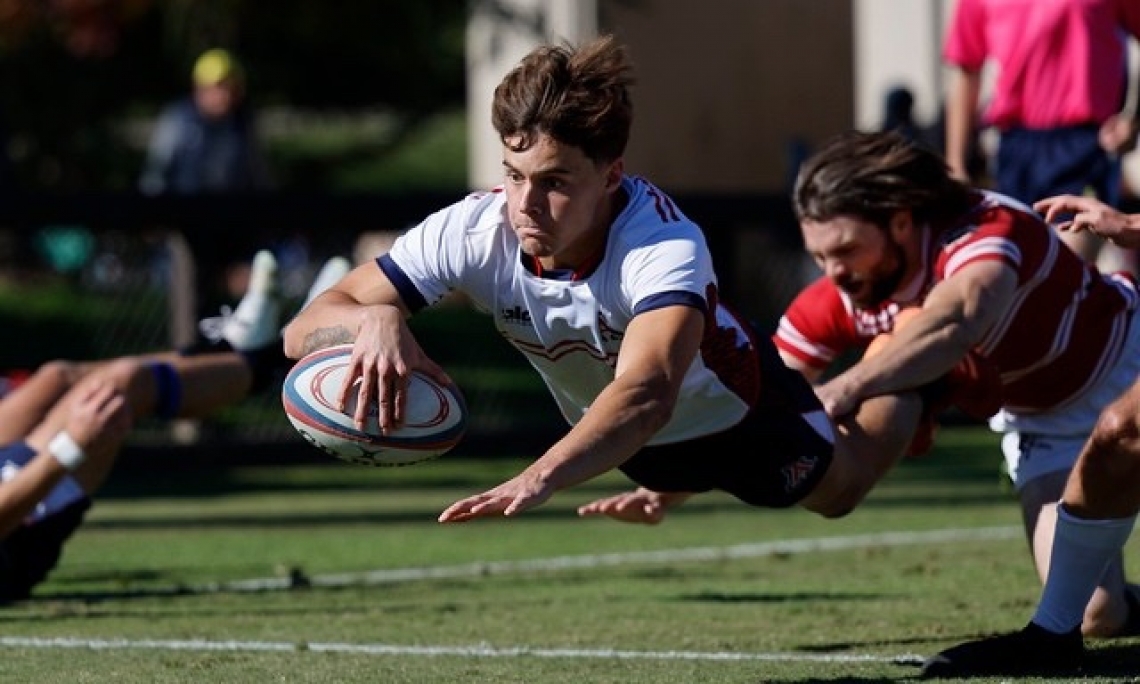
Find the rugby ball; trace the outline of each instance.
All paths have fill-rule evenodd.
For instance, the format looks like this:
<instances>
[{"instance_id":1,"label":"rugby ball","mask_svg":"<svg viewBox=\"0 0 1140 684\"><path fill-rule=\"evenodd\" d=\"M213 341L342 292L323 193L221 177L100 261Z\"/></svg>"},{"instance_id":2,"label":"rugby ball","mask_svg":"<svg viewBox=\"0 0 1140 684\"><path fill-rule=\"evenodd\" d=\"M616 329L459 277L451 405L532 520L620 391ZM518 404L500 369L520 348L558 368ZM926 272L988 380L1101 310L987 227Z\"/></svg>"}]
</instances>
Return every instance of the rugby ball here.
<instances>
[{"instance_id":1,"label":"rugby ball","mask_svg":"<svg viewBox=\"0 0 1140 684\"><path fill-rule=\"evenodd\" d=\"M300 359L287 374L282 391L283 409L293 426L306 441L330 455L349 462L374 466L405 466L435 458L455 447L464 435L467 425L466 404L459 389L453 385L442 385L425 375L414 371L407 389L406 420L400 428L388 434L382 434L377 420L378 409L375 404L369 408L365 430L360 430L354 425L355 395L351 396L343 412L336 407L354 346L347 344L319 350Z\"/></svg>"}]
</instances>

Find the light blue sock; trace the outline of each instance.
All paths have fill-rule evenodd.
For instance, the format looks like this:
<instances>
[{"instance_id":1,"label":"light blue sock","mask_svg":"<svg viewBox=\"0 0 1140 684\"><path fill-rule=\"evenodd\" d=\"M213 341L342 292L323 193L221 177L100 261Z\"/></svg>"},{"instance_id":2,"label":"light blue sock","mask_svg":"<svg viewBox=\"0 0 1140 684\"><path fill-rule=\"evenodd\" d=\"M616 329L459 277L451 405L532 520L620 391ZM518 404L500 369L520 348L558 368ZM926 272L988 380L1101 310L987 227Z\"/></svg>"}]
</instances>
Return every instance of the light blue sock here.
<instances>
[{"instance_id":1,"label":"light blue sock","mask_svg":"<svg viewBox=\"0 0 1140 684\"><path fill-rule=\"evenodd\" d=\"M1085 609L1108 565L1121 551L1129 536L1137 516L1119 519L1088 520L1075 517L1066 510L1063 504L1059 504L1049 572L1037 609L1032 621L1053 633L1067 633L1082 624Z\"/></svg>"}]
</instances>

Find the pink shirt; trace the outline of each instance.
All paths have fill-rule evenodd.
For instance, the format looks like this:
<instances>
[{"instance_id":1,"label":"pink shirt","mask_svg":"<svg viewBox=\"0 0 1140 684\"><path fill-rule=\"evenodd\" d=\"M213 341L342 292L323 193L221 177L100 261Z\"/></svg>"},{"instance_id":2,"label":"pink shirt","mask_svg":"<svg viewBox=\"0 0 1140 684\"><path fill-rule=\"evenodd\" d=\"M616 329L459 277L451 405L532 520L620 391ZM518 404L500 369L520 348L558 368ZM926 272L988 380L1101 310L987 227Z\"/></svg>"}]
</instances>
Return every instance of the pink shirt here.
<instances>
[{"instance_id":1,"label":"pink shirt","mask_svg":"<svg viewBox=\"0 0 1140 684\"><path fill-rule=\"evenodd\" d=\"M984 114L985 121L1002 129L1015 126L1037 129L1101 122L1121 110L1125 85L1124 31L1140 38L1140 0L958 0L942 52L945 62L968 71L980 71L987 60L992 60L997 68L992 98Z\"/></svg>"}]
</instances>

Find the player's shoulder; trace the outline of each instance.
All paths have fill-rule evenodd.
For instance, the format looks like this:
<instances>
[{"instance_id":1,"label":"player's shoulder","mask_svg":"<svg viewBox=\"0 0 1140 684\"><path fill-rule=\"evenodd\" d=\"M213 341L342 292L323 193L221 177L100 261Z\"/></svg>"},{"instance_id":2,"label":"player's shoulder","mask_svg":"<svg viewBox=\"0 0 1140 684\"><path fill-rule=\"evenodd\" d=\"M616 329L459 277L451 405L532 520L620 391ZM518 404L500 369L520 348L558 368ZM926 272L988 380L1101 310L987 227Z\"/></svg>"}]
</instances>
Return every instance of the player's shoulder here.
<instances>
[{"instance_id":1,"label":"player's shoulder","mask_svg":"<svg viewBox=\"0 0 1140 684\"><path fill-rule=\"evenodd\" d=\"M1013 197L990 191L980 191L979 200L959 222L942 232L938 239L940 248L960 248L963 244L979 240L992 240L996 238L1023 240L1028 239L1034 234L1047 237L1048 233L1047 226L1041 217L1031 207Z\"/></svg>"},{"instance_id":2,"label":"player's shoulder","mask_svg":"<svg viewBox=\"0 0 1140 684\"><path fill-rule=\"evenodd\" d=\"M503 187L499 186L488 190L478 190L469 192L453 206L457 207L466 215L477 221L488 217L497 219L501 219L505 217L504 209L506 201L506 197Z\"/></svg>"},{"instance_id":3,"label":"player's shoulder","mask_svg":"<svg viewBox=\"0 0 1140 684\"><path fill-rule=\"evenodd\" d=\"M505 196L500 187L489 190L472 191L455 201L437 210L430 215L425 223L448 232L455 230L470 233L495 227L506 223Z\"/></svg>"},{"instance_id":4,"label":"player's shoulder","mask_svg":"<svg viewBox=\"0 0 1140 684\"><path fill-rule=\"evenodd\" d=\"M628 201L623 214L640 224L662 226L696 226L693 222L685 215L669 194L644 177L635 175L627 175L622 178L622 188L627 193Z\"/></svg>"}]
</instances>

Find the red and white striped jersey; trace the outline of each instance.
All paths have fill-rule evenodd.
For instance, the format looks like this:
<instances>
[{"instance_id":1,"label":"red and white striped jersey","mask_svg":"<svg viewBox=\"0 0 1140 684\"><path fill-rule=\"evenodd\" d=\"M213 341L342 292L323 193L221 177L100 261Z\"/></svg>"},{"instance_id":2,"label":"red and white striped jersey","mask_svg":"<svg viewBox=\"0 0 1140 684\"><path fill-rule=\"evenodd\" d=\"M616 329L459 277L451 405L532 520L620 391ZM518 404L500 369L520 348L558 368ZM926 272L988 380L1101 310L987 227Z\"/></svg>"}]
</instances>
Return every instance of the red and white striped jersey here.
<instances>
[{"instance_id":1,"label":"red and white striped jersey","mask_svg":"<svg viewBox=\"0 0 1140 684\"><path fill-rule=\"evenodd\" d=\"M1005 196L987 191L958 228L924 236L922 274L893 300L872 309L859 308L825 276L799 294L782 317L773 339L779 349L808 366L821 369L852 349L865 347L876 334L893 329L894 315L902 306L919 303L934 284L954 276L965 266L982 261L1000 261L1018 273L1017 290L1009 309L978 344L976 349L1000 369L1006 411L1029 413L1056 408L1068 402L1109 373L1122 352L1132 314L1139 301L1135 280L1128 274L1103 274L1065 247L1050 227L1027 206Z\"/></svg>"}]
</instances>

